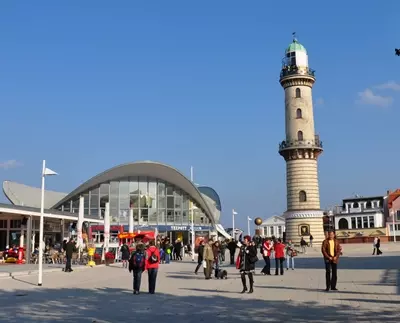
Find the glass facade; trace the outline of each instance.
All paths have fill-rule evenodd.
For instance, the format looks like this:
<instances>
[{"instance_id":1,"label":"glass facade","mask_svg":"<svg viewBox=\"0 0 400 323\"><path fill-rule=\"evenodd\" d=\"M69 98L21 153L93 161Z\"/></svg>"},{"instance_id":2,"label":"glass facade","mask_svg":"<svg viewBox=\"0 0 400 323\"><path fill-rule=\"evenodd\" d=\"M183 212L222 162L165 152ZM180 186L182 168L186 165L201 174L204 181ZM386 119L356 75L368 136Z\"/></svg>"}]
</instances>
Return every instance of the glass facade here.
<instances>
[{"instance_id":1,"label":"glass facade","mask_svg":"<svg viewBox=\"0 0 400 323\"><path fill-rule=\"evenodd\" d=\"M119 223L123 224L128 223L129 211L133 209L134 225L144 224L155 225L191 225L190 196L177 187L163 181L149 177L130 177L108 182L92 188L82 194L84 198L84 211L85 215L91 215L103 219L104 217L106 203L109 202L110 208L110 221L113 223ZM194 223L197 225L203 225L210 224L210 221L203 211L194 203L193 211L194 217ZM79 195L72 199L61 206L60 210L75 213L79 213Z\"/></svg>"}]
</instances>

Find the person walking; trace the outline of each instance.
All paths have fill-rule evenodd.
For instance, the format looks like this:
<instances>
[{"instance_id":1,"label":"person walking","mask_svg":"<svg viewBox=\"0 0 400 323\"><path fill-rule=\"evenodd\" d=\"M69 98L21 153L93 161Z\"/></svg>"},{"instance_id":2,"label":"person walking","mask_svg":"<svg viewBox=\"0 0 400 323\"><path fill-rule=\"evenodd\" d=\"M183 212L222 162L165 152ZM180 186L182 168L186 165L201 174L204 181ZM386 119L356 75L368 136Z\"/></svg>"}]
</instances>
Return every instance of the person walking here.
<instances>
[{"instance_id":1,"label":"person walking","mask_svg":"<svg viewBox=\"0 0 400 323\"><path fill-rule=\"evenodd\" d=\"M263 241L262 250L263 258L265 262L265 265L261 272L264 275L271 275L270 270L270 259L272 247L272 242L271 244L270 238L266 238L264 242Z\"/></svg>"},{"instance_id":2,"label":"person walking","mask_svg":"<svg viewBox=\"0 0 400 323\"><path fill-rule=\"evenodd\" d=\"M307 243L302 236L300 243L301 249L302 249L302 253L305 254L307 253L306 250Z\"/></svg>"},{"instance_id":3,"label":"person walking","mask_svg":"<svg viewBox=\"0 0 400 323\"><path fill-rule=\"evenodd\" d=\"M235 254L237 246L237 244L234 239L231 239L228 244L227 247L229 251L230 255L230 264L233 265L235 264Z\"/></svg>"},{"instance_id":4,"label":"person walking","mask_svg":"<svg viewBox=\"0 0 400 323\"><path fill-rule=\"evenodd\" d=\"M380 238L378 235L376 245L377 255L381 255L382 253L382 251L380 249Z\"/></svg>"},{"instance_id":5,"label":"person walking","mask_svg":"<svg viewBox=\"0 0 400 323\"><path fill-rule=\"evenodd\" d=\"M314 239L312 235L310 233L309 241L310 239L310 246L312 249L313 245L313 241Z\"/></svg>"},{"instance_id":6,"label":"person walking","mask_svg":"<svg viewBox=\"0 0 400 323\"><path fill-rule=\"evenodd\" d=\"M200 240L198 250L198 262L195 270L195 274L197 274L199 270L203 263L203 259L204 245L204 241L202 240Z\"/></svg>"},{"instance_id":7,"label":"person walking","mask_svg":"<svg viewBox=\"0 0 400 323\"><path fill-rule=\"evenodd\" d=\"M128 245L124 242L120 249L121 255L121 257L123 268L128 268L128 262L130 258L130 253Z\"/></svg>"},{"instance_id":8,"label":"person walking","mask_svg":"<svg viewBox=\"0 0 400 323\"><path fill-rule=\"evenodd\" d=\"M337 283L337 266L338 262L341 252L341 248L340 243L336 240L334 232L330 231L328 234L328 238L323 241L321 248L325 264L326 278L326 291L332 290L335 291L338 289L336 287Z\"/></svg>"},{"instance_id":9,"label":"person walking","mask_svg":"<svg viewBox=\"0 0 400 323\"><path fill-rule=\"evenodd\" d=\"M150 240L148 249L146 251L145 268L148 272L148 279L149 291L150 295L155 293L157 274L158 272L160 255L159 251L155 246L155 242L154 240Z\"/></svg>"},{"instance_id":10,"label":"person walking","mask_svg":"<svg viewBox=\"0 0 400 323\"><path fill-rule=\"evenodd\" d=\"M214 255L213 252L212 247L209 241L208 241L204 244L203 255L204 269L205 279L207 280L211 279L212 268L214 259Z\"/></svg>"},{"instance_id":11,"label":"person walking","mask_svg":"<svg viewBox=\"0 0 400 323\"><path fill-rule=\"evenodd\" d=\"M275 257L275 275L279 275L279 271L280 272L280 276L284 274L283 263L285 259L285 246L282 242L280 237L274 245Z\"/></svg>"},{"instance_id":12,"label":"person walking","mask_svg":"<svg viewBox=\"0 0 400 323\"><path fill-rule=\"evenodd\" d=\"M137 250L133 252L131 257L129 260L129 272L133 272L133 294L139 294L140 292L141 279L143 271L145 270L145 260L146 262L144 250L142 246L140 246Z\"/></svg>"},{"instance_id":13,"label":"person walking","mask_svg":"<svg viewBox=\"0 0 400 323\"><path fill-rule=\"evenodd\" d=\"M77 251L75 243L72 237L66 245L65 251L66 253L66 261L65 272L72 272L71 261L73 253Z\"/></svg>"},{"instance_id":14,"label":"person walking","mask_svg":"<svg viewBox=\"0 0 400 323\"><path fill-rule=\"evenodd\" d=\"M216 240L212 246L213 253L214 257L214 274L215 278L218 278L219 266L220 248L220 244L218 240L217 241Z\"/></svg>"},{"instance_id":15,"label":"person walking","mask_svg":"<svg viewBox=\"0 0 400 323\"><path fill-rule=\"evenodd\" d=\"M286 267L287 271L290 267L290 262L292 270L294 270L294 257L297 255L293 244L292 241L293 240L289 240L286 246Z\"/></svg>"},{"instance_id":16,"label":"person walking","mask_svg":"<svg viewBox=\"0 0 400 323\"><path fill-rule=\"evenodd\" d=\"M247 290L249 294L253 292L254 281L253 272L255 269L255 264L258 260L257 255L257 251L256 247L250 244L251 238L250 236L246 235L243 240L243 244L240 248L237 263L237 268L240 272L243 289L241 293L244 294ZM248 291L246 283L246 275L248 276L249 280L250 289Z\"/></svg>"}]
</instances>

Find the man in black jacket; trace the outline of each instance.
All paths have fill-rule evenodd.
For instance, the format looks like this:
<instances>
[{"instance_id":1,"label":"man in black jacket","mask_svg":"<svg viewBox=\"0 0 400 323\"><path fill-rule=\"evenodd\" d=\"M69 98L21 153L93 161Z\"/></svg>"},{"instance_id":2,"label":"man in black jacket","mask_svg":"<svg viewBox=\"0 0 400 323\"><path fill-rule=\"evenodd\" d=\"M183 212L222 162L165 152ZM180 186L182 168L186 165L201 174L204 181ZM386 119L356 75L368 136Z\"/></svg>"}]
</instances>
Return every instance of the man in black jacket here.
<instances>
[{"instance_id":1,"label":"man in black jacket","mask_svg":"<svg viewBox=\"0 0 400 323\"><path fill-rule=\"evenodd\" d=\"M232 239L228 244L227 247L230 253L230 264L233 265L235 264L235 254L237 246L237 242Z\"/></svg>"},{"instance_id":2,"label":"man in black jacket","mask_svg":"<svg viewBox=\"0 0 400 323\"><path fill-rule=\"evenodd\" d=\"M202 265L203 261L204 244L204 240L201 240L198 249L198 263L195 270L195 274L199 273L198 272L198 271Z\"/></svg>"},{"instance_id":3,"label":"man in black jacket","mask_svg":"<svg viewBox=\"0 0 400 323\"><path fill-rule=\"evenodd\" d=\"M73 253L76 252L76 247L73 238L71 238L69 242L66 245L66 250L65 248L66 256L66 263L65 272L71 272L73 271L71 267L71 261Z\"/></svg>"}]
</instances>

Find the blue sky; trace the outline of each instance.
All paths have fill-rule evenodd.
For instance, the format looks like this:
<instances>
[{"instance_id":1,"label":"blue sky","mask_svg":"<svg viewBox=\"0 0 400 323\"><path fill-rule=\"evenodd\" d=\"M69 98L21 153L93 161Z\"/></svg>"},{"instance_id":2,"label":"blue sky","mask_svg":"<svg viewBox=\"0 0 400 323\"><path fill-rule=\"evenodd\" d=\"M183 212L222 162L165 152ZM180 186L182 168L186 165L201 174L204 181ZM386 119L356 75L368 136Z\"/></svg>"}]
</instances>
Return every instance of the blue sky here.
<instances>
[{"instance_id":1,"label":"blue sky","mask_svg":"<svg viewBox=\"0 0 400 323\"><path fill-rule=\"evenodd\" d=\"M282 57L294 31L309 53L310 66L316 70L317 80L314 91L316 129L324 143L325 150L320 159L320 186L322 207L338 204L340 200L355 193L363 195L381 194L400 186L400 176L396 166L400 153L397 148L400 93L400 58L394 56L394 47L400 47L398 20L400 1L386 1L384 5L374 1L307 1L301 4L297 1L188 1L1 1L0 6L0 95L1 121L0 180L13 180L35 186L40 186L41 159L47 159L49 167L59 172L60 176L49 179L47 188L68 192L98 172L125 162L141 160L155 160L170 164L189 175L191 165L195 166L195 182L216 188L222 199L223 223L230 224L231 208L238 210L237 222L245 229L246 216L263 218L286 211L285 163L278 153L278 143L284 139L284 96L278 81Z\"/></svg>"}]
</instances>

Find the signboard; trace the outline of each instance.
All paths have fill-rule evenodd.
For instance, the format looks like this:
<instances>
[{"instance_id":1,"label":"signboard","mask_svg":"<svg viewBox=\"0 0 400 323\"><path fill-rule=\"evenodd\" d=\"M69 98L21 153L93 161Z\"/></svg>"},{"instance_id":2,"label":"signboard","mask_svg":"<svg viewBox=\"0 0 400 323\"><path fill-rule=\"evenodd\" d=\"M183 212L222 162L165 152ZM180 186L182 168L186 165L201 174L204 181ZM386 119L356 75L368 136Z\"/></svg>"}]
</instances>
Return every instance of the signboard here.
<instances>
[{"instance_id":1,"label":"signboard","mask_svg":"<svg viewBox=\"0 0 400 323\"><path fill-rule=\"evenodd\" d=\"M189 225L135 225L134 228L135 232L137 230L152 230L156 229L160 232L173 231L191 231L191 226ZM208 231L212 229L212 227L210 226L194 226L194 231ZM124 232L128 232L130 230L129 229L128 225L124 225Z\"/></svg>"}]
</instances>

